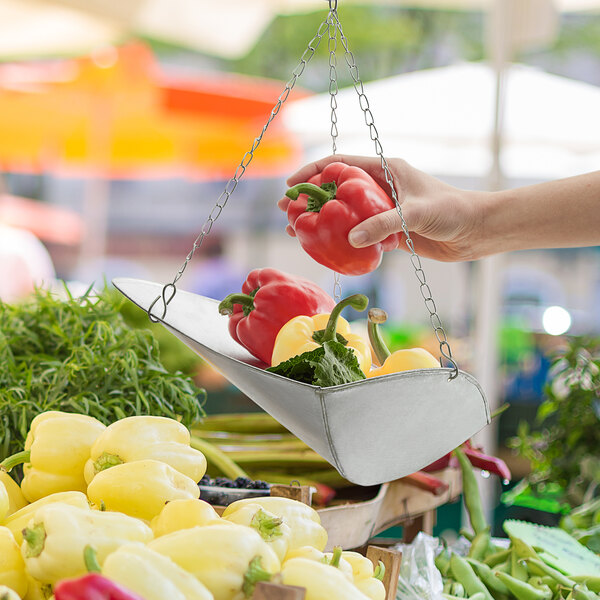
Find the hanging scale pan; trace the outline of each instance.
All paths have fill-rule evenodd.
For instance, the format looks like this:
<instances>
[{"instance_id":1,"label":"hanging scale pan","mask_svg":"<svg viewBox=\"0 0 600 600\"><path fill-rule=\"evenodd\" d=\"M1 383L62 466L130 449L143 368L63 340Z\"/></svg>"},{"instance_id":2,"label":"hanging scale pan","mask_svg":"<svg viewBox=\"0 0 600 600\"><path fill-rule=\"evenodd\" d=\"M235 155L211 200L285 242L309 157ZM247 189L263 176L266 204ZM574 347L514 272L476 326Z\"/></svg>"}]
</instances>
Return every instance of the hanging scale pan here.
<instances>
[{"instance_id":1,"label":"hanging scale pan","mask_svg":"<svg viewBox=\"0 0 600 600\"><path fill-rule=\"evenodd\" d=\"M337 13L337 0L329 0L330 11L300 59L261 132L245 155L210 213L184 262L171 283L163 284L125 278L115 279L113 283L125 296L147 312L152 321L159 322L218 370L241 391L334 466L343 477L358 485L372 485L394 480L419 470L454 449L490 422L489 408L481 387L471 375L460 371L453 357L419 258L415 252L398 200L391 173L388 167L353 55L349 49ZM269 125L277 114L327 32L328 38L333 153L336 151L337 124L336 108L337 80L335 50L339 36L370 135L373 140L401 220L412 262L436 337L440 344L440 354L451 367L407 371L325 388L294 381L264 370L257 359L231 338L228 329L228 317L218 313L218 301L180 290L176 286L188 264L219 216L249 164Z\"/></svg>"}]
</instances>

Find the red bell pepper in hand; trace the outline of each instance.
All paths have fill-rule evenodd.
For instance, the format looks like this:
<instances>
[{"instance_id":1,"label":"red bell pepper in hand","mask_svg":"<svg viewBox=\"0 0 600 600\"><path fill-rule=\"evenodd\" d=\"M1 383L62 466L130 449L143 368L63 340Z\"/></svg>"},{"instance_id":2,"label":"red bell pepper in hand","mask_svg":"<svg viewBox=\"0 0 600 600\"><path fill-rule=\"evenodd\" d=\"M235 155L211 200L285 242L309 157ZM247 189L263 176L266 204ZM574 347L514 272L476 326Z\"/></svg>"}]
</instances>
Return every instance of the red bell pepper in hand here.
<instances>
[{"instance_id":1,"label":"red bell pepper in hand","mask_svg":"<svg viewBox=\"0 0 600 600\"><path fill-rule=\"evenodd\" d=\"M97 573L90 573L81 577L70 579L66 579L58 582L54 589L54 596L56 600L144 600L141 596L128 590L120 585Z\"/></svg>"},{"instance_id":2,"label":"red bell pepper in hand","mask_svg":"<svg viewBox=\"0 0 600 600\"><path fill-rule=\"evenodd\" d=\"M335 305L334 300L321 288L307 279L287 274L272 268L251 270L242 286L242 293L230 294L219 304L220 314L229 314L229 331L232 337L252 354L270 366L276 336L281 328L291 319L300 315L312 316L321 313L330 313Z\"/></svg>"},{"instance_id":3,"label":"red bell pepper in hand","mask_svg":"<svg viewBox=\"0 0 600 600\"><path fill-rule=\"evenodd\" d=\"M341 274L352 275L366 274L376 269L380 264L383 252L397 248L400 240L400 234L392 234L380 242L364 248L354 248L348 241L348 233L359 223L377 214L394 208L394 202L367 172L357 167L338 162L327 164L322 172L310 178L308 182L295 185L286 192L286 196L291 199L287 207L288 221L303 249L317 262Z\"/></svg>"}]
</instances>

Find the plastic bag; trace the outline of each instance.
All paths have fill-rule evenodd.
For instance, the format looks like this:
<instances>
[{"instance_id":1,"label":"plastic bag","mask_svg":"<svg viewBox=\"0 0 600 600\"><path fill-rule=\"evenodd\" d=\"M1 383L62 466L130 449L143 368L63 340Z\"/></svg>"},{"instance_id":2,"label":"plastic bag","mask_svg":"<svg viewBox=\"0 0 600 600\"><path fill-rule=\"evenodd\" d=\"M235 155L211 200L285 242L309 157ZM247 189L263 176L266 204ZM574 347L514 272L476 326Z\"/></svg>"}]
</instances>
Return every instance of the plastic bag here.
<instances>
[{"instance_id":1,"label":"plastic bag","mask_svg":"<svg viewBox=\"0 0 600 600\"><path fill-rule=\"evenodd\" d=\"M443 588L442 577L434 562L435 557L441 550L442 546L439 540L420 531L411 544L399 544L394 548L402 552L402 557L397 594L397 600L443 600L442 592Z\"/></svg>"}]
</instances>

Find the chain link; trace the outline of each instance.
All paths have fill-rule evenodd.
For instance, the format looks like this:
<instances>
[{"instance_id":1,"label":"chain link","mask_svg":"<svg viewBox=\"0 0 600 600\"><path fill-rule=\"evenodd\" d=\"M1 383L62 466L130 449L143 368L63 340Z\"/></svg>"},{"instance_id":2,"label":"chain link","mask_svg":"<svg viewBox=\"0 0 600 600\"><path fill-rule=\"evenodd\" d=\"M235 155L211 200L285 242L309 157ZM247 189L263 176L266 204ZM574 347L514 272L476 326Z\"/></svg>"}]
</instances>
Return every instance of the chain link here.
<instances>
[{"instance_id":1,"label":"chain link","mask_svg":"<svg viewBox=\"0 0 600 600\"><path fill-rule=\"evenodd\" d=\"M250 150L245 153L232 178L228 181L203 225L199 234L194 241L191 249L172 281L164 286L161 293L153 301L147 311L150 321L155 322L164 319L169 304L176 294L176 285L196 251L200 247L232 195L251 161L267 129L284 104L297 81L304 71L307 64L313 57L325 34L330 32L330 22L331 10L326 20L321 23L315 35L311 40L302 55L298 64L294 69L291 76L277 100L261 132L254 140ZM153 315L152 311L156 304L162 300L162 313L160 317ZM332 26L336 26L334 21Z\"/></svg>"},{"instance_id":2,"label":"chain link","mask_svg":"<svg viewBox=\"0 0 600 600\"><path fill-rule=\"evenodd\" d=\"M420 286L420 291L429 314L431 324L439 344L441 355L449 361L453 368L450 379L456 378L458 374L458 366L456 361L452 356L451 349L434 301L432 295L430 287L427 282L420 258L417 254L401 209L392 174L383 152L378 133L359 73L355 58L349 47L336 11L332 10L330 14L335 21L342 45L344 49L344 56L358 96L360 107L364 115L365 122L369 129L370 138L374 142L376 154L379 156L386 181L390 187L392 198L395 204L397 212L401 220L402 230L406 238L406 244L411 255L410 259ZM442 357L439 361L442 365Z\"/></svg>"},{"instance_id":3,"label":"chain link","mask_svg":"<svg viewBox=\"0 0 600 600\"><path fill-rule=\"evenodd\" d=\"M337 79L337 59L336 55L337 45L337 20L336 6L332 6L330 1L330 11L327 18L329 36L328 40L329 62L329 77L330 111L331 126L330 131L332 143L332 154L336 155L337 149L337 139L338 135L337 120L337 94L339 90ZM340 274L334 272L333 296L336 303L340 302L342 298L342 288Z\"/></svg>"}]
</instances>

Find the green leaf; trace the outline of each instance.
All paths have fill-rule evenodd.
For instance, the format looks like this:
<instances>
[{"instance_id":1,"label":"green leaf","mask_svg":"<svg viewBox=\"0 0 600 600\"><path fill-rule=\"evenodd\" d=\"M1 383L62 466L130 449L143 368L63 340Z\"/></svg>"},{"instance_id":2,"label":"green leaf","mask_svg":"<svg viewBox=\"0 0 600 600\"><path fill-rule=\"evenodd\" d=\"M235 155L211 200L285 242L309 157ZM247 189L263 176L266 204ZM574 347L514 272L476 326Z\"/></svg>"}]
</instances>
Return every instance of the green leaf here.
<instances>
[{"instance_id":1,"label":"green leaf","mask_svg":"<svg viewBox=\"0 0 600 600\"><path fill-rule=\"evenodd\" d=\"M336 341L327 341L317 349L295 356L274 367L270 367L266 370L294 380L322 387L334 386L361 380L366 378L359 365L357 357L351 349Z\"/></svg>"}]
</instances>

